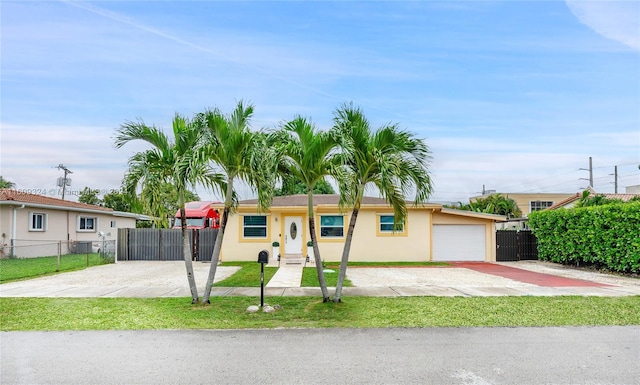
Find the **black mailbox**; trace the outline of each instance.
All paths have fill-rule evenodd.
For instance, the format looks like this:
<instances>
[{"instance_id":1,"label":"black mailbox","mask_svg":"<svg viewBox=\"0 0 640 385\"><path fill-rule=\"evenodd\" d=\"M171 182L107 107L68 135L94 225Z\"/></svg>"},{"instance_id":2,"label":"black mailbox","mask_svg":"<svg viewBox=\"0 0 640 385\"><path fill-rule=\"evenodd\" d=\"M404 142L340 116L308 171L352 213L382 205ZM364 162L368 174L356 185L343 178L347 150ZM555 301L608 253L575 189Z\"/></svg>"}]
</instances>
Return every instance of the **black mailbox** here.
<instances>
[{"instance_id":1,"label":"black mailbox","mask_svg":"<svg viewBox=\"0 0 640 385\"><path fill-rule=\"evenodd\" d=\"M267 250L263 250L258 253L258 263L267 263L268 265L269 254Z\"/></svg>"}]
</instances>

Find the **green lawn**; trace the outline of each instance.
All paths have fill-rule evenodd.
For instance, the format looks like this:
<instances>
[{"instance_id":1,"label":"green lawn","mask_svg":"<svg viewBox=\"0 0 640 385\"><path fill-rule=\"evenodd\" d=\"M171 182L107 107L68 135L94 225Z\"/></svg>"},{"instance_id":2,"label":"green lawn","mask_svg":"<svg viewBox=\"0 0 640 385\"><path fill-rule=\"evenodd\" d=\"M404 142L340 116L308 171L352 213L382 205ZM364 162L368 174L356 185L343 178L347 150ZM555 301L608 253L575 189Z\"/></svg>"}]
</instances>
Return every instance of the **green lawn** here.
<instances>
[{"instance_id":1,"label":"green lawn","mask_svg":"<svg viewBox=\"0 0 640 385\"><path fill-rule=\"evenodd\" d=\"M4 331L29 330L114 330L137 329L233 329L256 328L315 328L392 327L549 326L640 325L640 296L624 297L568 297L409 297L391 298L369 297L344 297L341 304L323 303L319 297L265 297L265 303L282 305L283 309L271 314L261 312L253 314L246 313L247 306L260 304L258 297L211 297L212 305L190 305L190 298L0 298L0 329Z\"/></svg>"},{"instance_id":2,"label":"green lawn","mask_svg":"<svg viewBox=\"0 0 640 385\"><path fill-rule=\"evenodd\" d=\"M50 256L34 258L22 258L0 259L0 283L16 280L52 274L61 271L68 271L84 269L89 266L93 266L110 263L110 261L101 257L100 254L94 253L90 254L72 254L62 255L60 259L60 267L58 271L58 256Z\"/></svg>"},{"instance_id":3,"label":"green lawn","mask_svg":"<svg viewBox=\"0 0 640 385\"><path fill-rule=\"evenodd\" d=\"M239 266L242 268L228 278L213 284L213 286L226 287L260 287L261 283L260 279L261 273L261 264L254 262L223 262L220 266ZM265 266L264 271L264 283L266 285L276 272L278 268L276 267L269 267Z\"/></svg>"},{"instance_id":4,"label":"green lawn","mask_svg":"<svg viewBox=\"0 0 640 385\"><path fill-rule=\"evenodd\" d=\"M410 297L390 298L345 296L340 304L324 303L317 297L266 297L264 303L281 305L284 309L272 314L262 313L250 314L245 311L248 306L259 304L259 298L245 297L212 297L212 305L190 305L190 298L0 298L0 329L5 331L22 330L205 329L257 328L392 327L528 326L611 325L640 325L640 296L620 297L452 297ZM48 258L0 260L0 272L3 281L52 273L56 267L56 256ZM260 286L260 264L253 262L228 262L223 264L242 266L241 270L216 286ZM87 264L87 254L64 257L61 269L68 270L84 268ZM305 268L303 274L303 286L318 286L315 268ZM338 273L326 273L328 286L335 286ZM277 268L265 267L265 283L274 275ZM89 264L99 264L105 262L96 254L90 254Z\"/></svg>"},{"instance_id":5,"label":"green lawn","mask_svg":"<svg viewBox=\"0 0 640 385\"><path fill-rule=\"evenodd\" d=\"M220 266L240 266L241 269L228 278L213 284L213 286L222 287L260 287L260 264L255 262L223 262ZM301 282L301 287L319 287L317 276L317 272L315 267L307 267L303 269L303 274ZM335 273L325 273L326 282L328 287L335 287L337 283L338 269L333 269ZM264 271L264 283L266 285L276 272L278 268L265 266ZM344 287L352 286L349 280L345 278Z\"/></svg>"}]
</instances>

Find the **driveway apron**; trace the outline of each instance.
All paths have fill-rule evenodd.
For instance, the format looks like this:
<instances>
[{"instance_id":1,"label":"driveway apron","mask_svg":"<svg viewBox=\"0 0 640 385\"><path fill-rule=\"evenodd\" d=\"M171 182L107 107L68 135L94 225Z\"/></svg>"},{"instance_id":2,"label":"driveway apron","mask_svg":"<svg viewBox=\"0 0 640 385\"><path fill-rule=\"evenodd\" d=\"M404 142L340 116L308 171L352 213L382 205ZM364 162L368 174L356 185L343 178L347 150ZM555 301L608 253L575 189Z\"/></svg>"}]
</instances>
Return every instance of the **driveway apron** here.
<instances>
[{"instance_id":1,"label":"driveway apron","mask_svg":"<svg viewBox=\"0 0 640 385\"><path fill-rule=\"evenodd\" d=\"M465 268L482 273L494 275L522 282L545 287L609 287L612 285L585 280L569 278L548 274L535 272L507 266L483 262L452 262L453 267Z\"/></svg>"}]
</instances>

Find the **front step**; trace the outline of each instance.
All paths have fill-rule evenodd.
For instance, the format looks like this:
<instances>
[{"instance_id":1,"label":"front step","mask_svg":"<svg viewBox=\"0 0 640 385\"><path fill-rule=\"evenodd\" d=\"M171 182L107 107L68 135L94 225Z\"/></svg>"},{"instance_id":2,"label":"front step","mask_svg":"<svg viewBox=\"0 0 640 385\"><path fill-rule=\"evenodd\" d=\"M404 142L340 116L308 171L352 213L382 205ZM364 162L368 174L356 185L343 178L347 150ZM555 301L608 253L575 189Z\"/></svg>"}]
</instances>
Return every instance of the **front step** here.
<instances>
[{"instance_id":1,"label":"front step","mask_svg":"<svg viewBox=\"0 0 640 385\"><path fill-rule=\"evenodd\" d=\"M286 265L300 265L304 264L305 259L302 254L287 254L282 258L281 262L282 262Z\"/></svg>"}]
</instances>

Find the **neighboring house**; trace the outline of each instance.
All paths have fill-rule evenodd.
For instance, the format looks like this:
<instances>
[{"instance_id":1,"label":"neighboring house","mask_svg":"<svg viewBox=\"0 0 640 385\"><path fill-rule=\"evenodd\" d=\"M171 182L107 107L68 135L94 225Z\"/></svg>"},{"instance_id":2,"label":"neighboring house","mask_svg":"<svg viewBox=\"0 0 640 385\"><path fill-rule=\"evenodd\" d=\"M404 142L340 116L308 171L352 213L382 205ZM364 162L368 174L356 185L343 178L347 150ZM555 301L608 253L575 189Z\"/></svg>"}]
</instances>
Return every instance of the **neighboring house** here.
<instances>
[{"instance_id":1,"label":"neighboring house","mask_svg":"<svg viewBox=\"0 0 640 385\"><path fill-rule=\"evenodd\" d=\"M426 204L416 207L408 202L408 215L404 223L393 229L393 210L382 198L364 197L359 213L350 254L350 261L495 261L496 254L495 235L495 222L506 220L503 216L444 208L439 204ZM271 261L277 258L276 253L285 258L305 257L312 253L306 246L310 240L307 211L307 195L275 197L269 210L263 213L258 212L257 200L247 200L239 202L238 212L229 218L222 247L223 260L244 261L257 261L257 255L262 250L269 250ZM319 248L323 261L340 262L351 212L350 207L341 212L338 206L339 195L314 195L315 223ZM272 242L278 242L280 246L272 248Z\"/></svg>"},{"instance_id":2,"label":"neighboring house","mask_svg":"<svg viewBox=\"0 0 640 385\"><path fill-rule=\"evenodd\" d=\"M579 202L582 197L582 193L577 193L564 200L559 202L548 208L548 209L552 210L562 208L570 208L574 207ZM628 202L635 197L640 196L640 194L634 194L628 193L624 194L606 193L597 193L591 188L592 196L601 195L608 199L618 199L624 202Z\"/></svg>"},{"instance_id":3,"label":"neighboring house","mask_svg":"<svg viewBox=\"0 0 640 385\"><path fill-rule=\"evenodd\" d=\"M3 256L32 257L50 255L56 255L59 251L63 254L74 252L83 252L104 238L98 234L103 234L105 240L116 240L118 228L135 228L136 220L150 220L148 216L131 213L115 211L113 209L23 192L18 189L0 189L0 230L2 237L0 246Z\"/></svg>"},{"instance_id":4,"label":"neighboring house","mask_svg":"<svg viewBox=\"0 0 640 385\"><path fill-rule=\"evenodd\" d=\"M631 186L626 186L625 189L625 193L628 194L640 194L640 185L633 185Z\"/></svg>"},{"instance_id":5,"label":"neighboring house","mask_svg":"<svg viewBox=\"0 0 640 385\"><path fill-rule=\"evenodd\" d=\"M499 193L503 196L507 198L513 199L525 218L532 212L546 209L560 202L573 196L575 194L567 193ZM489 194L479 196L471 197L470 201L474 201L479 198L486 198Z\"/></svg>"}]
</instances>

